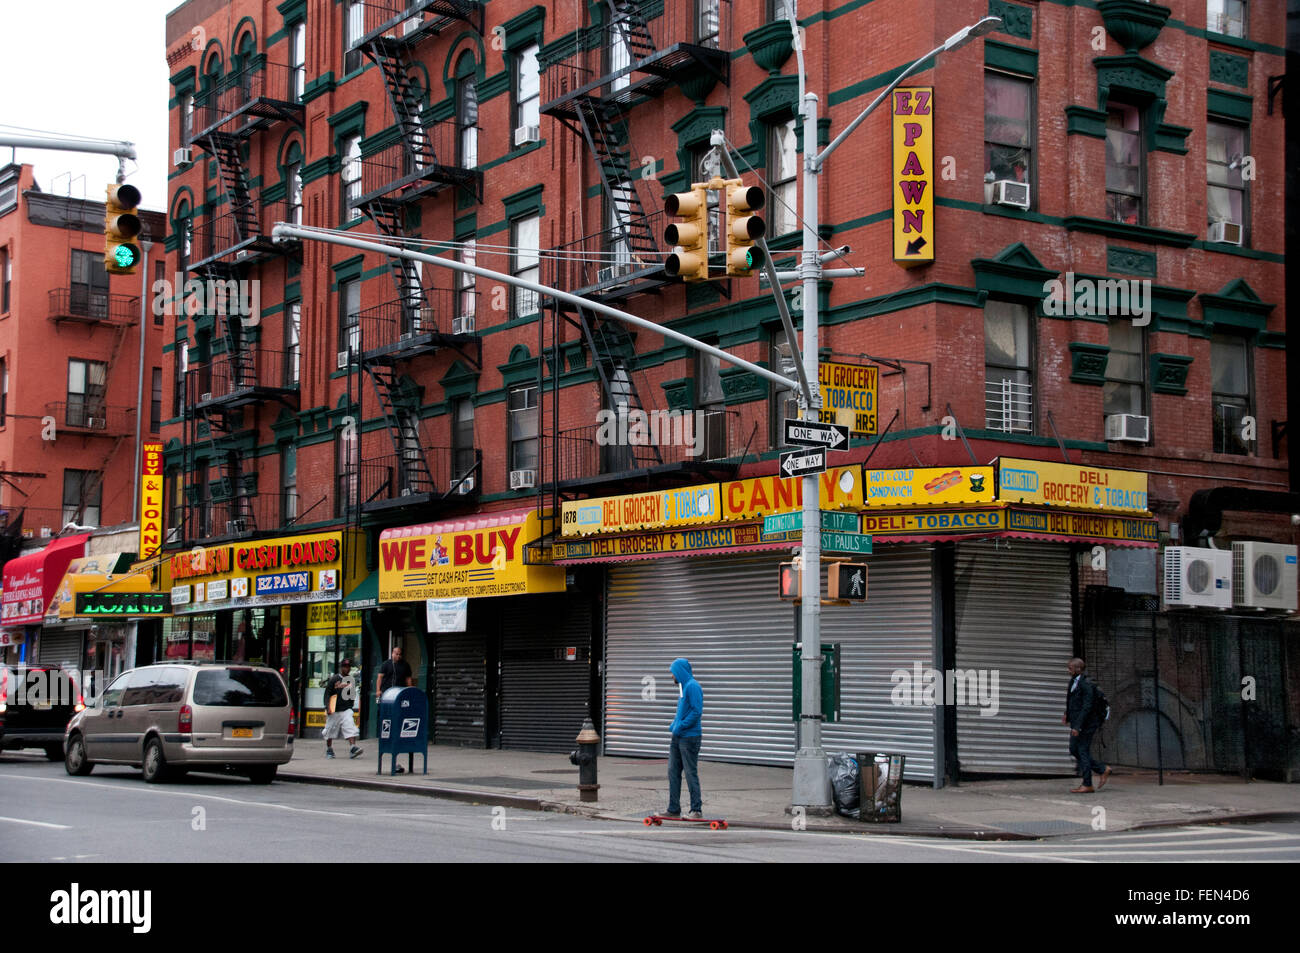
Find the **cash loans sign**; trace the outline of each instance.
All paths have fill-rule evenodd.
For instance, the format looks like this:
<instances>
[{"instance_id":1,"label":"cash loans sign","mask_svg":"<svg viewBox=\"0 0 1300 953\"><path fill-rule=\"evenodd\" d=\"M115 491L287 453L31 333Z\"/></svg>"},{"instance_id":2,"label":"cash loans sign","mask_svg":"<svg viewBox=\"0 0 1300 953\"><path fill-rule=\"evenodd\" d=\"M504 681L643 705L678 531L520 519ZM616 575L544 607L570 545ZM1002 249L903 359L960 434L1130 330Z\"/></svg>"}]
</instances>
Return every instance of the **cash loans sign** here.
<instances>
[{"instance_id":1,"label":"cash loans sign","mask_svg":"<svg viewBox=\"0 0 1300 953\"><path fill-rule=\"evenodd\" d=\"M933 87L929 87L897 88L892 97L893 129L893 244L895 261L906 268L928 263L935 260L934 207Z\"/></svg>"}]
</instances>

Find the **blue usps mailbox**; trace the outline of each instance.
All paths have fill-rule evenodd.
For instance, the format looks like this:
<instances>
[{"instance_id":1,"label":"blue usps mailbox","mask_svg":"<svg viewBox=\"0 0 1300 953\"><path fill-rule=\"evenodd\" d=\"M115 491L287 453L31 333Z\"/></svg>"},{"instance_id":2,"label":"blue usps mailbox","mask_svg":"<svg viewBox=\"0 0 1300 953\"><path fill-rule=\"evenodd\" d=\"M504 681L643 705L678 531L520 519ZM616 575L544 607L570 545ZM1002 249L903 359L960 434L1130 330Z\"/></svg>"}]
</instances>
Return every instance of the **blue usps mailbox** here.
<instances>
[{"instance_id":1,"label":"blue usps mailbox","mask_svg":"<svg viewBox=\"0 0 1300 953\"><path fill-rule=\"evenodd\" d=\"M423 774L427 774L428 699L423 691L414 687L394 687L386 690L381 697L379 708L379 768L378 773L382 773L382 761L385 754L392 754L391 774L397 774L396 756L401 753L408 753L408 771L413 771L413 753L420 752L424 760Z\"/></svg>"}]
</instances>

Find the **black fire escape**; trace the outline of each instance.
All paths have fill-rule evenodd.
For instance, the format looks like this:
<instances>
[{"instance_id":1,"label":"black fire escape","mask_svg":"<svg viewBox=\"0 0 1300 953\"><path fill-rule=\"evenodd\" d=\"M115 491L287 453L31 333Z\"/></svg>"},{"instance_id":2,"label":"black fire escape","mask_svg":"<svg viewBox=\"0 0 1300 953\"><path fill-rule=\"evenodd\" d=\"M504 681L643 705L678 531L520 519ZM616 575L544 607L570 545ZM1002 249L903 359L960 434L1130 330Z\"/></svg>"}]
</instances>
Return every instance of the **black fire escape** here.
<instances>
[{"instance_id":1,"label":"black fire escape","mask_svg":"<svg viewBox=\"0 0 1300 953\"><path fill-rule=\"evenodd\" d=\"M628 133L629 117L641 103L652 101L667 90L685 85L708 86L729 80L729 52L719 48L716 34L702 39L694 4L664 4L658 14L647 18L649 5L629 0L607 0L601 6L603 22L578 33L570 47L549 51L542 73L542 113L553 117L579 137L592 156L604 201L603 227L555 251L544 282L589 300L624 308L634 296L654 293L677 280L664 274L666 219L660 205L661 197L634 167L640 153L633 148ZM691 462L655 443L601 447L596 426L558 432L558 374L551 374L553 424L545 458L550 460L551 475L539 484L552 497L548 508L558 513L561 496L592 490L599 485L660 476L670 479L694 468ZM553 368L560 367L563 325L575 327L598 375L606 407L627 418L653 410L637 388L635 336L624 323L603 318L591 309L566 303L555 303L550 344L539 339Z\"/></svg>"},{"instance_id":2,"label":"black fire escape","mask_svg":"<svg viewBox=\"0 0 1300 953\"><path fill-rule=\"evenodd\" d=\"M184 540L241 536L278 527L288 519L281 493L257 494L256 471L246 472L241 447L253 445L245 412L267 400L297 406L297 375L290 375L287 355L261 347L243 334L243 317L251 302L245 290L253 267L274 257L299 254L298 243L271 241L274 222L295 220L289 199L266 203L253 195L247 162L250 138L285 121L302 128L304 111L294 92L294 74L290 68L255 57L196 97L190 146L215 160L225 199L225 210L194 225L187 257L189 274L203 283L214 334L202 364L187 370L185 381L185 472L193 474L202 455L212 468L205 486L192 481L186 488Z\"/></svg>"},{"instance_id":3,"label":"black fire escape","mask_svg":"<svg viewBox=\"0 0 1300 953\"><path fill-rule=\"evenodd\" d=\"M358 499L354 513L432 503L475 493L481 484L476 462L471 473L458 473L450 448L433 447L422 430L417 401L403 387L403 368L419 358L450 346L477 367L481 365L481 339L475 331L474 308L467 292L428 286L414 262L397 256L388 256L395 298L359 314L359 354L339 353L339 366L366 373L378 402L393 448L393 455L360 459L353 488ZM379 235L399 238L407 235L408 213L424 199L446 190L463 190L482 200L482 172L462 162L457 121L422 122L419 89L411 76L417 44L459 21L483 31L482 4L460 0L372 0L362 4L361 36L351 47L379 66L395 123L396 141L360 158L360 194L350 203L372 221ZM349 401L354 399L349 375Z\"/></svg>"}]
</instances>

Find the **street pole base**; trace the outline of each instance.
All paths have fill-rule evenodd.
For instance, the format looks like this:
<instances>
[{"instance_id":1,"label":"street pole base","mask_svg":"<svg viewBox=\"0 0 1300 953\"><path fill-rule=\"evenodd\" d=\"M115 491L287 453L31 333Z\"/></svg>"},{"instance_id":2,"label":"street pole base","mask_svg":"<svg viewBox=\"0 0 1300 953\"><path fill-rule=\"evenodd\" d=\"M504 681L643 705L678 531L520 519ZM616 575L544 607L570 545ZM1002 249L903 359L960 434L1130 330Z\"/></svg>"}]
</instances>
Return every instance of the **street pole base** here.
<instances>
[{"instance_id":1,"label":"street pole base","mask_svg":"<svg viewBox=\"0 0 1300 953\"><path fill-rule=\"evenodd\" d=\"M589 785L580 785L578 786L580 797L580 802L589 803L597 802L598 798L598 794L599 784Z\"/></svg>"},{"instance_id":2,"label":"street pole base","mask_svg":"<svg viewBox=\"0 0 1300 953\"><path fill-rule=\"evenodd\" d=\"M786 814L793 815L796 809L802 812L803 816L824 817L833 816L835 812L832 806L826 805L791 805L786 808Z\"/></svg>"},{"instance_id":3,"label":"street pole base","mask_svg":"<svg viewBox=\"0 0 1300 953\"><path fill-rule=\"evenodd\" d=\"M821 808L830 809L832 805L831 792L828 768L824 751L819 748L801 748L796 756L794 767L792 805L802 807L808 813Z\"/></svg>"}]
</instances>

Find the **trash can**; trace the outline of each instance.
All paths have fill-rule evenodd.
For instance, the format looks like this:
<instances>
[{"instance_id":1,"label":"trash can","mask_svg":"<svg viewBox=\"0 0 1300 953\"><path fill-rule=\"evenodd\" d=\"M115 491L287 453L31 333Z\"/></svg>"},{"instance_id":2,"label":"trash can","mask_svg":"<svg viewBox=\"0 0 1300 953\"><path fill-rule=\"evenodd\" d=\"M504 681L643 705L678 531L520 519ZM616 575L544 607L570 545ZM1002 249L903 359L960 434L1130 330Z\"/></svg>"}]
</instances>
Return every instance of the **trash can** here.
<instances>
[{"instance_id":1,"label":"trash can","mask_svg":"<svg viewBox=\"0 0 1300 953\"><path fill-rule=\"evenodd\" d=\"M901 803L902 785L905 756L901 754L875 753L858 753L858 762L860 769L860 819L865 822L877 822L894 823L901 822Z\"/></svg>"},{"instance_id":2,"label":"trash can","mask_svg":"<svg viewBox=\"0 0 1300 953\"><path fill-rule=\"evenodd\" d=\"M392 756L390 774L396 775L396 756L401 753L408 753L408 772L413 772L413 753L420 752L424 760L423 773L427 775L428 702L424 691L415 687L394 687L386 690L382 695L379 706L379 762L378 773L382 773L382 763L385 753Z\"/></svg>"}]
</instances>

